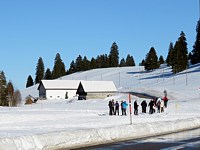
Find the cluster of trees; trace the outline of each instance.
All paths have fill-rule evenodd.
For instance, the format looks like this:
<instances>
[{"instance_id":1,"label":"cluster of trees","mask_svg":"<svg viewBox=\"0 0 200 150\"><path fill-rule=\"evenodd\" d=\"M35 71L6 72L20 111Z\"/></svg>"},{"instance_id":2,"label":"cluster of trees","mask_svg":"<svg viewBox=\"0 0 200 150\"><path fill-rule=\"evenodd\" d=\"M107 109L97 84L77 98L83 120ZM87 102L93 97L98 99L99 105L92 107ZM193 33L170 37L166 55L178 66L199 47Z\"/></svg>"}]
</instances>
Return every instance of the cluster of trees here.
<instances>
[{"instance_id":1,"label":"cluster of trees","mask_svg":"<svg viewBox=\"0 0 200 150\"><path fill-rule=\"evenodd\" d=\"M169 46L169 49L168 54L166 60L167 61L164 61L164 59L162 55L158 58L156 51L152 46L150 50L148 53L147 52L146 59L141 62L141 65L143 65L147 71L153 70L159 68L161 63L162 65L163 63L166 62L168 66L172 66L172 71L173 73L177 73L182 71L186 69L188 66L188 60L189 62L188 56L188 52L186 38L184 32L182 31L179 38L178 39L175 44L175 46L174 47L172 41Z\"/></svg>"},{"instance_id":2,"label":"cluster of trees","mask_svg":"<svg viewBox=\"0 0 200 150\"><path fill-rule=\"evenodd\" d=\"M63 62L59 53L57 53L54 61L54 66L52 71L51 72L50 68L47 68L45 72L45 68L43 60L40 56L39 58L38 61L36 68L35 81L33 81L33 79L31 75L28 76L27 80L26 87L29 87L35 84L40 83L41 80L44 79L55 79L63 76L66 75L65 66L65 64Z\"/></svg>"},{"instance_id":3,"label":"cluster of trees","mask_svg":"<svg viewBox=\"0 0 200 150\"><path fill-rule=\"evenodd\" d=\"M145 60L141 60L143 61L139 64L145 67L145 70L151 70L159 68L162 63L166 62L168 66L172 66L172 72L175 74L180 72L188 68L188 65L189 63L194 64L200 63L200 19L197 23L196 31L197 33L196 40L193 47L193 50L188 54L187 42L185 34L183 31L181 32L180 36L175 43L175 45L173 45L172 41L169 45L168 54L166 60L164 61L162 54L159 59L158 59L155 48L153 47L152 46L150 50L147 54Z\"/></svg>"},{"instance_id":4,"label":"cluster of trees","mask_svg":"<svg viewBox=\"0 0 200 150\"><path fill-rule=\"evenodd\" d=\"M140 64L142 66L144 66L145 70L150 71L156 69L160 67L161 66L159 65L164 63L164 60L162 54L158 60L158 57L156 51L154 47L151 47L149 51L146 56L145 61L144 58Z\"/></svg>"},{"instance_id":5,"label":"cluster of trees","mask_svg":"<svg viewBox=\"0 0 200 150\"><path fill-rule=\"evenodd\" d=\"M187 44L185 35L183 31L181 32L180 36L176 42L174 46L173 47L173 43L170 43L169 48L168 57L167 55L166 64L167 62L168 66L172 66L172 71L173 73L177 73L182 71L188 68L188 64L190 63L194 65L195 64L200 63L200 19L197 23L196 32L197 32L196 39L195 43L194 43L192 51L188 54Z\"/></svg>"},{"instance_id":6,"label":"cluster of trees","mask_svg":"<svg viewBox=\"0 0 200 150\"><path fill-rule=\"evenodd\" d=\"M114 42L111 47L109 55L105 54L97 56L96 59L92 57L89 61L86 56L82 57L80 54L76 59L71 62L70 67L66 72L65 66L61 58L59 53L56 55L53 70L51 71L48 67L44 73L44 64L42 58L40 57L37 64L35 81L33 81L32 77L29 75L26 86L27 87L31 86L38 83L43 79L55 79L63 76L69 74L74 73L80 71L85 71L90 69L101 68L114 67L135 66L135 62L133 56L128 54L126 59L122 58L119 62L119 52L117 44ZM141 61L140 66L144 66L145 70L150 71L159 68L162 63L166 62L168 66L172 66L172 72L176 74L177 73L187 69L189 62L192 64L200 63L200 19L197 23L196 33L197 32L196 40L193 47L193 49L188 55L188 51L185 33L182 31L179 37L175 43L175 45L171 42L169 46L168 53L166 60L165 61L162 55L158 58L155 48L151 47L149 51L146 55L146 58Z\"/></svg>"},{"instance_id":7,"label":"cluster of trees","mask_svg":"<svg viewBox=\"0 0 200 150\"><path fill-rule=\"evenodd\" d=\"M69 74L80 71L84 71L92 69L100 68L117 67L131 66L135 66L135 62L133 56L132 57L129 53L127 56L126 61L123 57L120 62L119 64L119 52L117 44L114 42L111 47L110 53L108 56L107 54L99 55L96 58L96 60L93 56L89 61L85 55L82 59L82 57L83 56L79 55L76 60L71 62L69 70L68 69L67 74Z\"/></svg>"},{"instance_id":8,"label":"cluster of trees","mask_svg":"<svg viewBox=\"0 0 200 150\"><path fill-rule=\"evenodd\" d=\"M119 64L119 51L116 42L114 42L111 47L109 55L105 54L96 56L96 60L93 56L90 61L86 56L83 57L80 55L74 60L70 63L70 67L66 72L65 68L65 64L63 62L59 53L57 53L54 62L54 66L52 70L52 72L48 67L45 72L45 69L42 57L38 58L38 62L36 68L35 81L33 81L33 79L31 75L28 76L27 80L26 87L29 87L40 82L43 79L49 80L58 78L68 74L74 73L80 71L84 71L92 69L100 68L117 67L131 66L135 66L135 62L133 56L132 57L129 53L126 58L127 59L122 58Z\"/></svg>"},{"instance_id":9,"label":"cluster of trees","mask_svg":"<svg viewBox=\"0 0 200 150\"><path fill-rule=\"evenodd\" d=\"M8 84L6 80L5 73L2 71L0 71L0 106L8 106L12 107L13 106L17 106L21 101L21 94L19 90L15 90L13 85L11 81L8 82Z\"/></svg>"}]
</instances>

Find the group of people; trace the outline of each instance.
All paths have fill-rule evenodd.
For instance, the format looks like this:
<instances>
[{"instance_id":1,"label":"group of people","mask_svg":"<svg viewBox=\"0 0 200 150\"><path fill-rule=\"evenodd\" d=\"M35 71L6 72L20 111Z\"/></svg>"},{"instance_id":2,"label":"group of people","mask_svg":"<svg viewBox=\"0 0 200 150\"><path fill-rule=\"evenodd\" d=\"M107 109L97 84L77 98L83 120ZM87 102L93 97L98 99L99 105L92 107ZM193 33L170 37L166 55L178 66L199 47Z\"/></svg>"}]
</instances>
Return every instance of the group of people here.
<instances>
[{"instance_id":1,"label":"group of people","mask_svg":"<svg viewBox=\"0 0 200 150\"><path fill-rule=\"evenodd\" d=\"M165 95L163 98L164 99L158 98L153 99L149 102L148 107L149 105L149 114L152 114L156 112L156 108L157 110L157 112L160 113L164 112L164 107L167 108L168 99ZM142 113L146 113L147 104L146 100L143 100L141 104L142 109ZM138 115L138 110L139 104L138 106L137 100L135 100L134 105L134 115Z\"/></svg>"},{"instance_id":2,"label":"group of people","mask_svg":"<svg viewBox=\"0 0 200 150\"><path fill-rule=\"evenodd\" d=\"M149 105L149 114L152 114L156 112L156 108L157 110L157 112L160 113L164 112L164 107L167 108L168 99L167 96L165 96L161 99L162 98L155 98L149 101L148 105L147 104L146 100L141 101L142 113L146 113L147 105L148 107ZM113 99L111 100L110 100L108 105L109 107L109 115L119 115L119 109L121 105L121 110L122 114L120 115L127 115L126 112L126 110L128 105L126 101L121 101L120 105L118 101L114 102L114 99ZM138 108L139 106L137 100L135 100L134 103L134 115L138 115Z\"/></svg>"},{"instance_id":3,"label":"group of people","mask_svg":"<svg viewBox=\"0 0 200 150\"><path fill-rule=\"evenodd\" d=\"M121 105L121 110L122 114L120 115L127 115L126 112L127 106L128 106L127 102L122 100L119 106L119 102L117 100L115 103L113 98L112 100L110 100L108 105L109 107L109 115L119 115L119 108Z\"/></svg>"}]
</instances>

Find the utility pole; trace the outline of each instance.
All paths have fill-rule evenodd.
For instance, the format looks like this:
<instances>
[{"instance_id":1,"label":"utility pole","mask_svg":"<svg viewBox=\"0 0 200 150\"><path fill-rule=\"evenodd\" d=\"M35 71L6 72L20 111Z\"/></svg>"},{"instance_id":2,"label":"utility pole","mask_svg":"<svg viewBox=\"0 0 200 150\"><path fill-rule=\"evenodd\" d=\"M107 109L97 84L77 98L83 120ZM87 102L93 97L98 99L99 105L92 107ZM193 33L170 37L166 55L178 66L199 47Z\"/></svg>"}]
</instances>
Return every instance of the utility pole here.
<instances>
[{"instance_id":1,"label":"utility pole","mask_svg":"<svg viewBox=\"0 0 200 150\"><path fill-rule=\"evenodd\" d=\"M130 113L130 123L132 126L132 109L131 98L131 94L129 93L128 97L129 101L129 105Z\"/></svg>"}]
</instances>

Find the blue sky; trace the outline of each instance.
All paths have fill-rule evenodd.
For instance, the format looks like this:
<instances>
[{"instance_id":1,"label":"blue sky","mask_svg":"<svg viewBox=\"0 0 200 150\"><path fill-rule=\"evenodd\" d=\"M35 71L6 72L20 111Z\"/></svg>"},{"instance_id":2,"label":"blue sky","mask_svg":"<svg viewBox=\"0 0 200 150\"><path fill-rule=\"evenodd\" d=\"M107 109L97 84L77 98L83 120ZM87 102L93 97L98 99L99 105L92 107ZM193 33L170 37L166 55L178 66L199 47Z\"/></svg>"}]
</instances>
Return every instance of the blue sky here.
<instances>
[{"instance_id":1,"label":"blue sky","mask_svg":"<svg viewBox=\"0 0 200 150\"><path fill-rule=\"evenodd\" d=\"M68 70L70 62L76 59L78 55L85 56L89 59L101 54L109 54L112 43L116 42L119 48L119 58L126 58L127 54L132 54L137 65L143 60L151 47L154 47L158 56L163 55L165 60L168 52L169 42L175 43L180 35L181 31L185 32L188 45L188 51L190 52L195 41L196 35L196 27L199 16L199 5L198 0L31 0L0 0L0 55L0 70L4 71L8 81L11 80L16 88L21 89L25 88L28 75L35 79L36 67L39 57L42 57L45 67L52 70L56 53L60 53L62 59Z\"/></svg>"}]
</instances>

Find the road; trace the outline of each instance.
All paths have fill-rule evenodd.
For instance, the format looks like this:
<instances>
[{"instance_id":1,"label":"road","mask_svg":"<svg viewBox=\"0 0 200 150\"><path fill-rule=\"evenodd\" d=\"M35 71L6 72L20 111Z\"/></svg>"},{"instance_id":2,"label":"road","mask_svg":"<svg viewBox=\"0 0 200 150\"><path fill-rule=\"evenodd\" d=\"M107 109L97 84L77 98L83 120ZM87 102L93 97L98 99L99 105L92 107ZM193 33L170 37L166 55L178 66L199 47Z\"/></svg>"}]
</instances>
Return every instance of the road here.
<instances>
[{"instance_id":1,"label":"road","mask_svg":"<svg viewBox=\"0 0 200 150\"><path fill-rule=\"evenodd\" d=\"M126 141L108 144L94 146L83 148L75 149L78 150L180 150L200 150L200 128L198 129L187 131L176 133L160 136L152 137L143 139L133 140Z\"/></svg>"}]
</instances>

